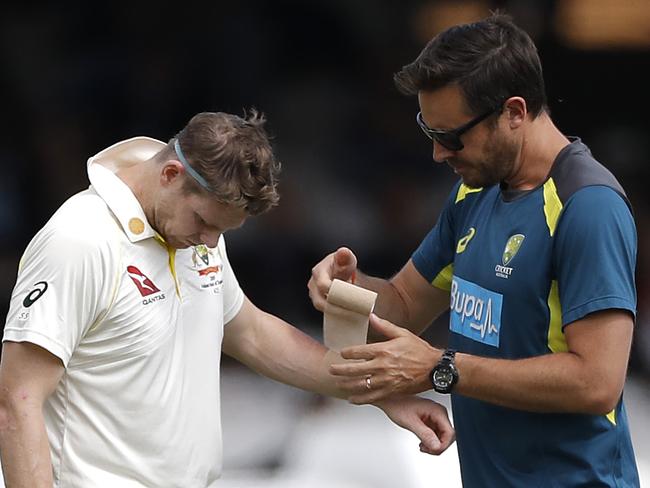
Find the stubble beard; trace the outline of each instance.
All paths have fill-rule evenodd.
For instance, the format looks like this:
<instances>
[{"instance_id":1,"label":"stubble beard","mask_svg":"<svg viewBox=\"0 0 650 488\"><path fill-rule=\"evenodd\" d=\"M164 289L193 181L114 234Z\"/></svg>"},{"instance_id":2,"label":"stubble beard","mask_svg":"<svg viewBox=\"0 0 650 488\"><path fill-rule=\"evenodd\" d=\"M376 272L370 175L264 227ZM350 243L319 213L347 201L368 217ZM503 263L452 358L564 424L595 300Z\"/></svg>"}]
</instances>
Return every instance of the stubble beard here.
<instances>
[{"instance_id":1,"label":"stubble beard","mask_svg":"<svg viewBox=\"0 0 650 488\"><path fill-rule=\"evenodd\" d=\"M493 131L493 136L490 140L486 142L483 149L484 155L482 162L472 166L470 172L463 176L463 183L471 188L483 188L495 185L500 183L512 175L516 159L517 152L517 148L515 144L499 136L497 131Z\"/></svg>"}]
</instances>

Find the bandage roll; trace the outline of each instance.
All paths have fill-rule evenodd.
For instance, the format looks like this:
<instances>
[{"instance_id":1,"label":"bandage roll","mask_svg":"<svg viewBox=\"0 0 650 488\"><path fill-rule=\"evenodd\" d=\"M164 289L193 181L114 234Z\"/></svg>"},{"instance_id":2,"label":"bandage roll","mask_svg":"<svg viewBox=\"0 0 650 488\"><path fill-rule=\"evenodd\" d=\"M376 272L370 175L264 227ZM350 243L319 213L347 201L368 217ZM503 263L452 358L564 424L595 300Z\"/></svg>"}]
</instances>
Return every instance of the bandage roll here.
<instances>
[{"instance_id":1,"label":"bandage roll","mask_svg":"<svg viewBox=\"0 0 650 488\"><path fill-rule=\"evenodd\" d=\"M377 295L375 292L335 279L330 288L327 299L324 316L324 342L327 347L338 352L343 348L366 343L369 317L374 307Z\"/></svg>"}]
</instances>

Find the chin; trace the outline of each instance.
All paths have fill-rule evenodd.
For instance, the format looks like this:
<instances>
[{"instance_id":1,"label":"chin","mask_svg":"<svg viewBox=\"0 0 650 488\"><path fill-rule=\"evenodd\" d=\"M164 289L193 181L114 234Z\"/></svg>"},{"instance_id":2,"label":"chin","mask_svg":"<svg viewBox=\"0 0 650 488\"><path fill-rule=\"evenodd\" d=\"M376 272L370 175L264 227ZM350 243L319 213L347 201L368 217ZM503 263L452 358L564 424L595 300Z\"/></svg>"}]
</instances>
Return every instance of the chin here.
<instances>
[{"instance_id":1,"label":"chin","mask_svg":"<svg viewBox=\"0 0 650 488\"><path fill-rule=\"evenodd\" d=\"M463 184L470 188L475 189L482 188L486 186L485 182L476 179L471 177L467 178L468 177L462 177L462 180Z\"/></svg>"},{"instance_id":2,"label":"chin","mask_svg":"<svg viewBox=\"0 0 650 488\"><path fill-rule=\"evenodd\" d=\"M190 245L190 244L171 238L172 239L166 239L167 245L172 248L177 249L185 249L191 246Z\"/></svg>"},{"instance_id":3,"label":"chin","mask_svg":"<svg viewBox=\"0 0 650 488\"><path fill-rule=\"evenodd\" d=\"M492 186L500 182L500 180L490 177L482 176L484 177L462 177L462 180L465 185L473 189L484 188Z\"/></svg>"}]
</instances>

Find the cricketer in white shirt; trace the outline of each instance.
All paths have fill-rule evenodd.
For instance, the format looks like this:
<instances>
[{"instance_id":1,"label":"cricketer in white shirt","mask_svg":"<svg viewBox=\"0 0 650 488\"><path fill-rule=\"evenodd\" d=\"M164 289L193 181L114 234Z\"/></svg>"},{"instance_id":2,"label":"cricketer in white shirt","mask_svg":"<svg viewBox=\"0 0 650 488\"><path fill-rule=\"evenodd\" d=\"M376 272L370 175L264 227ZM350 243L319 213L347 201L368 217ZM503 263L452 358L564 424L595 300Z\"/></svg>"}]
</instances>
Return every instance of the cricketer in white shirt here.
<instances>
[{"instance_id":1,"label":"cricketer in white shirt","mask_svg":"<svg viewBox=\"0 0 650 488\"><path fill-rule=\"evenodd\" d=\"M139 137L118 144L90 159L87 167L92 187L70 198L31 241L23 257L5 328L4 340L35 343L60 358L66 372L44 407L55 479L65 486L209 486L219 475L222 459L219 382L220 354L224 325L240 311L244 296L228 262L223 235L214 249L201 245L178 250L170 249L149 225L138 202L128 186L111 171L111 164L120 164L111 154L135 153L147 160L165 144Z\"/></svg>"},{"instance_id":2,"label":"cricketer in white shirt","mask_svg":"<svg viewBox=\"0 0 650 488\"><path fill-rule=\"evenodd\" d=\"M332 360L323 346L281 320L256 308L244 295L229 264L222 232L243 223L244 215L231 210L210 247L203 244L171 247L152 227L134 190L115 172L146 166L166 144L139 136L111 146L87 161L91 186L65 202L29 244L22 258L4 332L3 363L0 373L0 439L4 475L23 480L25 486L86 487L213 487L220 474L222 455L219 382L221 349L259 372L292 385L330 395L342 396L327 368ZM443 407L416 397L380 405L396 423L416 433L429 453L441 453L453 440L453 432ZM30 386L38 383L39 371L54 378L40 405L22 405L35 396ZM55 362L32 350L35 344L59 360ZM170 161L170 169L183 173L179 161ZM38 437L44 423L48 442Z\"/></svg>"}]
</instances>

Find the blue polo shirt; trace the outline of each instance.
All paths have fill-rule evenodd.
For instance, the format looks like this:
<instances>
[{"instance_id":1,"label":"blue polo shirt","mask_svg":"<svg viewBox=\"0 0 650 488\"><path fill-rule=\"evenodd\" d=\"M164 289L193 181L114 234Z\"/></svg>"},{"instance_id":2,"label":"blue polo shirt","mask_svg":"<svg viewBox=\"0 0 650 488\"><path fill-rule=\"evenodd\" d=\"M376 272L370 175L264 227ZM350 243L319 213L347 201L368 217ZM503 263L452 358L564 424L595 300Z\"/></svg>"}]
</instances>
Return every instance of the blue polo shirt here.
<instances>
[{"instance_id":1,"label":"blue polo shirt","mask_svg":"<svg viewBox=\"0 0 650 488\"><path fill-rule=\"evenodd\" d=\"M453 190L438 221L412 256L416 268L432 285L450 292L450 347L464 353L493 358L518 359L567 351L564 327L594 311L619 308L636 314L634 273L636 261L636 229L627 196L612 174L592 157L590 151L578 138L560 152L546 181L535 190L511 193L497 186L474 190L459 182ZM563 414L543 414L510 409L452 393L452 403L464 487L639 487L639 482L623 399L609 415Z\"/></svg>"}]
</instances>

